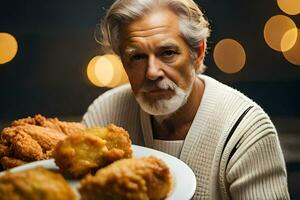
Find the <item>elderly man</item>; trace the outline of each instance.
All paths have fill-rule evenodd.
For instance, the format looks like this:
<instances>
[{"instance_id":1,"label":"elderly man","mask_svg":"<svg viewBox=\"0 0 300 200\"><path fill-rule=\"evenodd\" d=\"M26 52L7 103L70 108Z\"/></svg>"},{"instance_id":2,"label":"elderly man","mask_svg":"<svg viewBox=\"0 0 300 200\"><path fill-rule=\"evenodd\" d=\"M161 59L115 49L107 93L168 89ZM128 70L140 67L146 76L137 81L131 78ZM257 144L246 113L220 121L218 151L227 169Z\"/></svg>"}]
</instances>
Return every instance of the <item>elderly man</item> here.
<instances>
[{"instance_id":1,"label":"elderly man","mask_svg":"<svg viewBox=\"0 0 300 200\"><path fill-rule=\"evenodd\" d=\"M206 41L210 34L209 25L203 14L193 0L117 0L108 11L101 25L102 37L101 45L106 52L112 52L119 55L129 78L130 84L111 90L100 96L89 110L87 115L93 115L98 117L98 122L92 121L84 115L83 121L87 126L104 125L108 123L116 123L128 130L134 143L163 151L179 158L191 167L197 177L197 189L193 199L289 199L287 183L285 164L275 128L267 115L257 104L239 92L209 77L202 74L205 67L203 63L206 49Z\"/></svg>"}]
</instances>

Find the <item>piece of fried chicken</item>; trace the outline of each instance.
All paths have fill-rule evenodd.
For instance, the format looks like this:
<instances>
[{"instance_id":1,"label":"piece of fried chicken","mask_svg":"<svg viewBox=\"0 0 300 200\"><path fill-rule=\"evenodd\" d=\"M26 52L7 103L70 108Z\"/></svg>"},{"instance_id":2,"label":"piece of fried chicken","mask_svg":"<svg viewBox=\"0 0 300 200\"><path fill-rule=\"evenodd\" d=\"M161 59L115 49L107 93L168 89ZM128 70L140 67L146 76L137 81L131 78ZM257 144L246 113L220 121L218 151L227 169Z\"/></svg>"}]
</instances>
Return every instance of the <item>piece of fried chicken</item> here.
<instances>
[{"instance_id":1,"label":"piece of fried chicken","mask_svg":"<svg viewBox=\"0 0 300 200\"><path fill-rule=\"evenodd\" d=\"M44 168L40 167L32 169L14 173L8 172L1 176L0 177L0 200L75 200L76 196L68 184L60 174L52 172Z\"/></svg>"},{"instance_id":2,"label":"piece of fried chicken","mask_svg":"<svg viewBox=\"0 0 300 200\"><path fill-rule=\"evenodd\" d=\"M12 168L28 163L22 160L11 157L4 156L4 158L3 156L0 160L0 162L2 169L0 170L3 170Z\"/></svg>"},{"instance_id":3,"label":"piece of fried chicken","mask_svg":"<svg viewBox=\"0 0 300 200\"><path fill-rule=\"evenodd\" d=\"M90 172L94 172L98 169L107 165L117 160L124 158L128 158L132 157L131 141L127 132L122 128L116 126L111 124L104 128L95 128L87 129L80 133L74 134L69 136L65 139L58 143L53 152L53 156L56 164L64 174L74 177L81 177L86 174Z\"/></svg>"},{"instance_id":4,"label":"piece of fried chicken","mask_svg":"<svg viewBox=\"0 0 300 200\"><path fill-rule=\"evenodd\" d=\"M53 152L53 156L56 164L59 168L62 173L66 175L71 177L76 178L80 177L90 172L96 171L100 167L106 166L107 162L104 158L104 154L108 151L107 147L105 145L106 141L94 135L81 133L77 133L67 137L65 140L59 142L55 148Z\"/></svg>"},{"instance_id":5,"label":"piece of fried chicken","mask_svg":"<svg viewBox=\"0 0 300 200\"><path fill-rule=\"evenodd\" d=\"M75 122L71 122L61 121L57 118L47 118L39 114L38 114L33 117L29 117L13 121L11 125L12 126L17 126L28 125L28 124L52 129L65 134L65 135L69 135L75 133L76 133L85 129L85 127L83 124Z\"/></svg>"},{"instance_id":6,"label":"piece of fried chicken","mask_svg":"<svg viewBox=\"0 0 300 200\"><path fill-rule=\"evenodd\" d=\"M34 117L29 117L12 122L11 126L3 129L1 134L0 141L0 156L1 170L10 168L18 166L27 162L39 160L48 159L52 157L52 152L57 143L62 140L68 135L84 130L85 128L82 124L73 122L66 122L60 121L56 118L46 118L41 115L37 115Z\"/></svg>"},{"instance_id":7,"label":"piece of fried chicken","mask_svg":"<svg viewBox=\"0 0 300 200\"><path fill-rule=\"evenodd\" d=\"M113 124L110 124L106 126L108 127L99 127L89 128L84 131L84 133L92 134L97 136L106 141L106 146L109 150L106 155L106 158L112 162L116 160L118 160L122 158L130 158L132 157L132 153L131 142L128 132L124 130L124 129Z\"/></svg>"},{"instance_id":8,"label":"piece of fried chicken","mask_svg":"<svg viewBox=\"0 0 300 200\"><path fill-rule=\"evenodd\" d=\"M52 151L58 142L67 136L63 133L53 129L27 124L28 125L22 125L10 127L3 129L1 136L3 143L9 146L10 151L10 156L19 159L26 161L33 161L38 160L47 159L51 157Z\"/></svg>"},{"instance_id":9,"label":"piece of fried chicken","mask_svg":"<svg viewBox=\"0 0 300 200\"><path fill-rule=\"evenodd\" d=\"M155 157L152 156L144 158L138 158L124 159L117 161L102 169L98 170L94 177L90 174L81 180L81 185L79 189L81 196L81 200L99 200L97 199L106 200L162 200L166 198L172 189L172 177L168 166L161 160Z\"/></svg>"}]
</instances>

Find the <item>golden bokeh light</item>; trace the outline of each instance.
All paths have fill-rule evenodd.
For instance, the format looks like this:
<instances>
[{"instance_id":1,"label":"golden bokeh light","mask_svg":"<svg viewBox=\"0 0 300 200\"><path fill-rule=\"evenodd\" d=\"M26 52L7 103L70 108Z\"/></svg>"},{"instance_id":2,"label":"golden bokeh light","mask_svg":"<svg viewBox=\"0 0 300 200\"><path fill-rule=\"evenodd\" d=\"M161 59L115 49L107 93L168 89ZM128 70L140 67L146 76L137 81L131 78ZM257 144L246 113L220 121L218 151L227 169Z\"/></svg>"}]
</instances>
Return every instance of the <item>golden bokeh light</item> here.
<instances>
[{"instance_id":1,"label":"golden bokeh light","mask_svg":"<svg viewBox=\"0 0 300 200\"><path fill-rule=\"evenodd\" d=\"M99 87L115 87L125 83L128 82L128 79L124 69L121 61L118 56L110 54L106 54L108 55L99 56L95 56L89 63L87 69L87 75L89 80L95 85Z\"/></svg>"},{"instance_id":2,"label":"golden bokeh light","mask_svg":"<svg viewBox=\"0 0 300 200\"><path fill-rule=\"evenodd\" d=\"M277 0L277 3L280 9L284 12L290 15L296 15L300 13L300 0Z\"/></svg>"},{"instance_id":3,"label":"golden bokeh light","mask_svg":"<svg viewBox=\"0 0 300 200\"><path fill-rule=\"evenodd\" d=\"M87 69L87 76L90 82L95 85L99 87L103 87L104 85L100 82L98 80L96 76L95 70L96 64L98 60L101 56L95 56L89 63Z\"/></svg>"},{"instance_id":4,"label":"golden bokeh light","mask_svg":"<svg viewBox=\"0 0 300 200\"><path fill-rule=\"evenodd\" d=\"M296 29L290 29L292 30L288 30L283 36L281 40L281 46L282 52L284 52L290 50L295 44L297 40L298 36L298 30ZM299 53L300 55L300 52Z\"/></svg>"},{"instance_id":5,"label":"golden bokeh light","mask_svg":"<svg viewBox=\"0 0 300 200\"><path fill-rule=\"evenodd\" d=\"M18 45L16 39L12 35L8 33L0 32L0 64L2 64L6 63L10 61L14 58L16 54L18 49Z\"/></svg>"},{"instance_id":6,"label":"golden bokeh light","mask_svg":"<svg viewBox=\"0 0 300 200\"><path fill-rule=\"evenodd\" d=\"M114 74L114 69L110 60L105 57L106 56L102 56L96 61L95 68L95 74L96 78L100 84L106 87L110 84L113 78Z\"/></svg>"},{"instance_id":7,"label":"golden bokeh light","mask_svg":"<svg viewBox=\"0 0 300 200\"><path fill-rule=\"evenodd\" d=\"M298 30L298 37L296 42L293 47L289 50L285 52L283 52L284 57L291 63L295 65L296 65L300 66L300 30Z\"/></svg>"},{"instance_id":8,"label":"golden bokeh light","mask_svg":"<svg viewBox=\"0 0 300 200\"><path fill-rule=\"evenodd\" d=\"M232 39L224 39L220 41L219 41L217 45L215 46L213 54L214 60L218 68L222 71L230 74L239 72L244 66L246 61L246 54L244 49L240 43Z\"/></svg>"},{"instance_id":9,"label":"golden bokeh light","mask_svg":"<svg viewBox=\"0 0 300 200\"><path fill-rule=\"evenodd\" d=\"M278 15L271 17L266 23L264 29L264 37L267 44L274 50L283 52L289 50L295 43L297 39L297 29L296 25L293 20L286 16L282 15Z\"/></svg>"},{"instance_id":10,"label":"golden bokeh light","mask_svg":"<svg viewBox=\"0 0 300 200\"><path fill-rule=\"evenodd\" d=\"M114 74L112 79L110 83L106 86L111 87L115 87L117 86L128 82L128 78L123 66L123 65L119 57L115 55L109 54L104 56L110 61L112 65L114 70Z\"/></svg>"}]
</instances>

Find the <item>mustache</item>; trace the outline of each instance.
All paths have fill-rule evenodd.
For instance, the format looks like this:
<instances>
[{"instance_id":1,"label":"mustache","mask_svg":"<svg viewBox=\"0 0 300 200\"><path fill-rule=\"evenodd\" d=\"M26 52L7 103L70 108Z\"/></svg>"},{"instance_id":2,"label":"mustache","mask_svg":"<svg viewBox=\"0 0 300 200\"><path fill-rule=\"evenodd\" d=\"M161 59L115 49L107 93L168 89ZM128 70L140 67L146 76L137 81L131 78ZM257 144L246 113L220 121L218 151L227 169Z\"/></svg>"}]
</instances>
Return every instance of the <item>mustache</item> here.
<instances>
[{"instance_id":1,"label":"mustache","mask_svg":"<svg viewBox=\"0 0 300 200\"><path fill-rule=\"evenodd\" d=\"M166 77L162 78L164 79L151 80L147 79L142 86L141 89L142 92L147 92L153 90L159 89L166 90L175 90L178 86L173 81Z\"/></svg>"}]
</instances>

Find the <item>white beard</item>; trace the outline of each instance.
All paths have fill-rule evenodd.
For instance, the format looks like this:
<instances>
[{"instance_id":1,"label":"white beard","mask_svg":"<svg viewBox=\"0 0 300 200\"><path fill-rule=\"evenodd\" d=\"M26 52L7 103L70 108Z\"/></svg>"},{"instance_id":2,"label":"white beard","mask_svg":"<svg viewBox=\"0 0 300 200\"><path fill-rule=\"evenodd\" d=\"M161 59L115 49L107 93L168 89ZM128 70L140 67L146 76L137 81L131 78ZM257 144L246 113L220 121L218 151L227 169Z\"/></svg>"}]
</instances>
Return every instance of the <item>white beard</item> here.
<instances>
[{"instance_id":1,"label":"white beard","mask_svg":"<svg viewBox=\"0 0 300 200\"><path fill-rule=\"evenodd\" d=\"M166 118L171 114L175 112L187 102L188 98L189 97L193 87L194 81L190 82L187 89L185 90L182 89L177 86L174 82L169 79L165 77L165 78L156 84L157 87L161 89L166 89L164 90L170 89L174 91L175 95L169 99L164 99L158 100L155 102L148 102L142 95L138 94L136 97L136 99L143 110L151 115L153 115L159 120L157 121L161 121ZM195 72L193 69L192 75L195 76Z\"/></svg>"}]
</instances>

